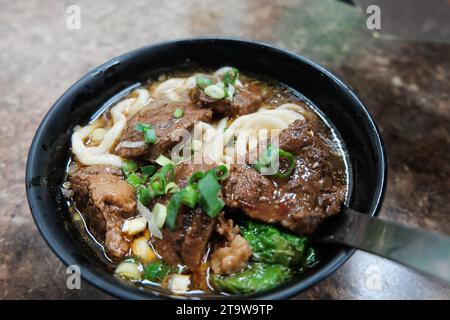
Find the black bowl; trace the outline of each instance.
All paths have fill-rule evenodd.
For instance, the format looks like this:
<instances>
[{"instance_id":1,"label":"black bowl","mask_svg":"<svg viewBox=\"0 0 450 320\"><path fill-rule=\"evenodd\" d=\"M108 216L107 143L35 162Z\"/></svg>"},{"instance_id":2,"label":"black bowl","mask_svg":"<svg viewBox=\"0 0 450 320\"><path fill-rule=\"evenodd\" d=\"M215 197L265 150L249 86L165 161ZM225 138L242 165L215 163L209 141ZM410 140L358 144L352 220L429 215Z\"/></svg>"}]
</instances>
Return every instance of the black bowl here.
<instances>
[{"instance_id":1,"label":"black bowl","mask_svg":"<svg viewBox=\"0 0 450 320\"><path fill-rule=\"evenodd\" d=\"M142 81L172 69L192 66L215 67L232 64L243 71L266 76L279 81L297 90L315 104L337 131L345 145L351 171L350 182L352 187L347 204L354 209L373 216L378 214L385 189L387 170L384 150L379 132L371 116L357 97L342 81L319 65L298 55L266 44L230 39L210 39L203 38L167 42L142 48L113 59L88 73L63 94L49 111L37 130L29 152L26 170L26 184L28 200L35 223L50 247L66 265L78 265L84 279L107 292L121 298L134 299L155 299L165 295L140 290L115 278L82 243L70 230L66 205L59 188L62 181L69 155L71 131L75 125L86 123L101 105L107 104L111 97ZM251 298L282 299L295 295L323 279L335 271L353 254L354 250L337 246L321 248L320 262L313 268L282 286L263 293L245 296Z\"/></svg>"}]
</instances>

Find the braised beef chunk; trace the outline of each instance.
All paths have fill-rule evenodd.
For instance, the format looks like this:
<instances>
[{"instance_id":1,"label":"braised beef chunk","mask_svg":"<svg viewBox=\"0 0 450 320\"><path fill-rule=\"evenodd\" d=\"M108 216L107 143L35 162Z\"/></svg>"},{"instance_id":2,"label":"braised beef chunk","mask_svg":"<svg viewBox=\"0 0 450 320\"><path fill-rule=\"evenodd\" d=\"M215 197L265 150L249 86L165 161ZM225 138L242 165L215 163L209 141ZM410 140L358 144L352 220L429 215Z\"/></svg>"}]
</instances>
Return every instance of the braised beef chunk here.
<instances>
[{"instance_id":1,"label":"braised beef chunk","mask_svg":"<svg viewBox=\"0 0 450 320\"><path fill-rule=\"evenodd\" d=\"M295 154L302 151L300 150L305 147L313 144L314 138L314 133L316 129L315 122L311 121L298 120L289 125L289 127L281 132L279 138L279 147L284 150Z\"/></svg>"},{"instance_id":2,"label":"braised beef chunk","mask_svg":"<svg viewBox=\"0 0 450 320\"><path fill-rule=\"evenodd\" d=\"M178 214L177 221L177 225L176 229L172 231L164 227L162 231L163 235L163 239L152 238L156 250L163 258L168 263L175 266L181 263L185 264L191 271L196 271L200 265L205 254L214 228L214 220L208 216L199 208L192 209L186 208L182 208Z\"/></svg>"},{"instance_id":3,"label":"braised beef chunk","mask_svg":"<svg viewBox=\"0 0 450 320\"><path fill-rule=\"evenodd\" d=\"M288 150L296 155L295 168L287 179L276 178L261 175L252 167L246 165L232 166L230 174L222 189L225 202L229 207L242 209L249 217L269 223L277 223L299 234L311 234L323 219L339 212L345 196L345 186L338 177L337 170L333 165L333 153L320 137L315 136L308 126L296 121L281 133L280 146L283 150Z\"/></svg>"},{"instance_id":4,"label":"braised beef chunk","mask_svg":"<svg viewBox=\"0 0 450 320\"><path fill-rule=\"evenodd\" d=\"M200 171L204 172L214 168L217 167L217 164L209 164L205 163L199 164L192 164L185 162L187 163L181 163L175 166L174 171L174 180L179 187L182 188L186 187L189 179L195 172Z\"/></svg>"},{"instance_id":5,"label":"braised beef chunk","mask_svg":"<svg viewBox=\"0 0 450 320\"><path fill-rule=\"evenodd\" d=\"M121 235L121 227L124 219L134 216L136 209L135 190L129 184L122 180L122 175L119 168L100 165L94 165L80 168L69 176L69 180L77 206L83 213L87 219L87 223L90 230L98 239L104 240L107 251L112 257L119 259L125 255L129 250L130 243Z\"/></svg>"},{"instance_id":6,"label":"braised beef chunk","mask_svg":"<svg viewBox=\"0 0 450 320\"><path fill-rule=\"evenodd\" d=\"M196 271L200 265L207 249L209 241L214 230L214 220L209 217L199 208L190 209L186 207L182 207L178 213L176 230L172 231L165 228L163 230L163 240L153 239L157 251L167 262L173 265L183 263L192 271ZM199 171L206 171L215 167L215 165L202 164L196 165L185 163L175 165L174 176L174 181L180 188L184 188L187 184L188 180L193 173Z\"/></svg>"},{"instance_id":7,"label":"braised beef chunk","mask_svg":"<svg viewBox=\"0 0 450 320\"><path fill-rule=\"evenodd\" d=\"M120 156L128 158L141 158L145 160L155 160L159 155L163 154L168 156L172 147L181 140L181 135L175 131L179 129L191 130L196 122L201 121L208 122L212 116L212 112L208 109L201 109L190 103L176 103L172 102L168 103L157 103L153 103L141 110L127 121L127 124L116 148L116 153ZM147 124L154 127L157 135L157 140L155 144L143 144L144 140L143 133L136 131L135 127L137 123ZM179 108L184 111L183 117L176 119L174 116L174 112ZM132 144L141 141L141 146L137 146Z\"/></svg>"},{"instance_id":8,"label":"braised beef chunk","mask_svg":"<svg viewBox=\"0 0 450 320\"><path fill-rule=\"evenodd\" d=\"M248 85L244 87L236 87L236 91L231 99L226 98L222 99L214 99L205 94L201 89L195 88L190 92L191 100L196 104L202 107L211 108L214 112L223 116L235 117L255 112L260 107L261 101L260 88L256 85Z\"/></svg>"},{"instance_id":9,"label":"braised beef chunk","mask_svg":"<svg viewBox=\"0 0 450 320\"><path fill-rule=\"evenodd\" d=\"M199 266L206 252L209 240L214 229L214 220L201 211L200 207L195 209L191 210L185 216L185 221L187 220L184 239L181 248L181 255L184 262L190 270L196 270Z\"/></svg>"},{"instance_id":10,"label":"braised beef chunk","mask_svg":"<svg viewBox=\"0 0 450 320\"><path fill-rule=\"evenodd\" d=\"M177 266L177 265L182 263L181 254L181 247L184 236L184 214L178 214L176 224L177 228L173 231L163 227L162 231L163 239L152 237L152 241L157 253L162 257L165 262L173 266Z\"/></svg>"}]
</instances>

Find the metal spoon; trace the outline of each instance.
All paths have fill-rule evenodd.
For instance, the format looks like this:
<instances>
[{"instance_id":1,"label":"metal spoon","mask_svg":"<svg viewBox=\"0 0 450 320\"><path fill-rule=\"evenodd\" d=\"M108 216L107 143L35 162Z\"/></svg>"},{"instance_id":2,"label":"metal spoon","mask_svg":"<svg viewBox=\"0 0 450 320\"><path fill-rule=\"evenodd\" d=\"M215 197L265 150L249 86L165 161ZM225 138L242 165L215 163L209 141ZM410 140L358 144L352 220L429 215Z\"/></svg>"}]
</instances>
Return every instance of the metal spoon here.
<instances>
[{"instance_id":1,"label":"metal spoon","mask_svg":"<svg viewBox=\"0 0 450 320\"><path fill-rule=\"evenodd\" d=\"M357 212L345 206L343 212L325 223L323 227L318 230L318 234L314 236L314 241L320 243L336 243L345 245L375 254L414 269L420 272L442 280L450 284L450 237L436 234L420 229L416 229L404 226L395 222L387 221Z\"/></svg>"}]
</instances>

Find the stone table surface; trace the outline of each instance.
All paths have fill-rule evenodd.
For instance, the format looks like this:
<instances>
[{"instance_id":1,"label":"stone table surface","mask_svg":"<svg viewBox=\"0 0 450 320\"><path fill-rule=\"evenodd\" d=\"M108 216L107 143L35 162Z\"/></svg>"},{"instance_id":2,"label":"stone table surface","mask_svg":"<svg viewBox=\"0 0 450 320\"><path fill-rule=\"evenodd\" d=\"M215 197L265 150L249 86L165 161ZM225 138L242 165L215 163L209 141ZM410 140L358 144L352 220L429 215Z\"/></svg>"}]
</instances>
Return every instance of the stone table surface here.
<instances>
[{"instance_id":1,"label":"stone table surface","mask_svg":"<svg viewBox=\"0 0 450 320\"><path fill-rule=\"evenodd\" d=\"M450 44L412 42L374 37L365 27L365 16L361 10L336 1L289 0L175 1L56 1L0 1L0 283L0 299L108 299L113 298L83 281L81 290L67 290L65 267L47 246L35 227L26 201L24 177L27 153L34 133L41 120L56 99L73 83L90 69L117 55L154 42L191 36L220 35L265 41L307 56L327 67L352 87L371 112L379 126L386 145L389 165L389 176L387 192L380 217L450 235L450 91ZM381 258L358 251L335 274L295 298L304 299L450 299L450 287ZM66 26L66 8L73 3L81 8L81 30L69 30Z\"/></svg>"}]
</instances>

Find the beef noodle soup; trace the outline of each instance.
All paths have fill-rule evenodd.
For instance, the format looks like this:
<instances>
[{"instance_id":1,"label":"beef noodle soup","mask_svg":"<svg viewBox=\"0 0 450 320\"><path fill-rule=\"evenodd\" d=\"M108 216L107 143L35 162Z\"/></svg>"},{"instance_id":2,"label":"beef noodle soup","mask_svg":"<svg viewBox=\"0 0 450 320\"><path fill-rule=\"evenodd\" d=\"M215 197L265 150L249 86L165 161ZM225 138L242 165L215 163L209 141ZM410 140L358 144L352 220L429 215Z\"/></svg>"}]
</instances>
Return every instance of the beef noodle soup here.
<instances>
[{"instance_id":1,"label":"beef noodle soup","mask_svg":"<svg viewBox=\"0 0 450 320\"><path fill-rule=\"evenodd\" d=\"M73 223L80 231L80 235L99 255L117 277L145 288L159 288L173 294L247 294L269 290L287 281L317 263L317 255L308 238L324 219L339 212L347 193L346 165L341 146L333 131L305 98L282 84L266 79L241 74L236 68L225 67L215 70L166 74L134 89L86 125L76 127L71 138L72 155L62 189L69 205Z\"/></svg>"}]
</instances>

